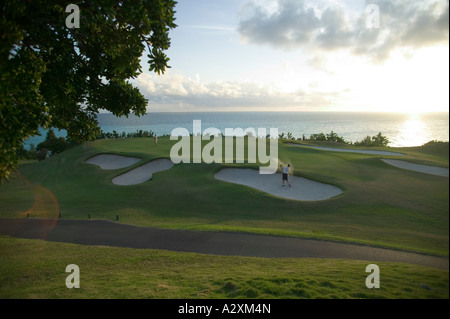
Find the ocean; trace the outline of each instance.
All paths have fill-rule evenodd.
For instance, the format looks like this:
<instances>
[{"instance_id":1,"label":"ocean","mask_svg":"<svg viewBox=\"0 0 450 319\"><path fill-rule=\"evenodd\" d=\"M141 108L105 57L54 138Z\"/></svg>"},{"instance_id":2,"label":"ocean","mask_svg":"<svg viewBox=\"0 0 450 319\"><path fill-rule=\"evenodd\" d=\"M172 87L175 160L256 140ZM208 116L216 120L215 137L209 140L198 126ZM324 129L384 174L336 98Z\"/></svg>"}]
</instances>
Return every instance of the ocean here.
<instances>
[{"instance_id":1,"label":"ocean","mask_svg":"<svg viewBox=\"0 0 450 319\"><path fill-rule=\"evenodd\" d=\"M313 134L334 132L348 141L354 142L362 140L365 136L374 136L380 132L390 140L389 146L398 147L418 146L432 140L449 141L449 113L400 114L396 113L358 113L336 112L220 112L164 113L148 113L141 117L131 116L118 118L110 114L99 114L98 119L101 129L105 132L132 133L140 130L147 131L152 131L159 136L168 135L176 128L184 128L193 133L193 120L201 120L201 131L211 127L219 129L223 133L226 128L254 128L256 132L264 127L269 134L270 128L277 128L279 133L291 133L296 138L300 138L304 135L308 137ZM45 133L42 129L42 136L35 136L26 141L25 146L32 144L36 145L45 139ZM65 136L65 132L56 130L56 136Z\"/></svg>"}]
</instances>

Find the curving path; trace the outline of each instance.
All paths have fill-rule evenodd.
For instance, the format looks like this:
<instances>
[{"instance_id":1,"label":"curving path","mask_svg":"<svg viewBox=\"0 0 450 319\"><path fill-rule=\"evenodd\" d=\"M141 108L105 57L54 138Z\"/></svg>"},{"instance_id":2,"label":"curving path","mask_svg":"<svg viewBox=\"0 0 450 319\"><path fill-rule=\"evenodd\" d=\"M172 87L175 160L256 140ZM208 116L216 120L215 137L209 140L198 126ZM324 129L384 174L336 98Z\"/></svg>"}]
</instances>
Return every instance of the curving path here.
<instances>
[{"instance_id":1,"label":"curving path","mask_svg":"<svg viewBox=\"0 0 450 319\"><path fill-rule=\"evenodd\" d=\"M354 153L366 154L375 155L380 155L399 156L404 156L404 154L396 152L385 151L369 150L352 149L338 148L324 147L308 145L305 145L293 143L284 143L287 145L295 146L305 148L309 148L318 150L329 151L339 152Z\"/></svg>"},{"instance_id":2,"label":"curving path","mask_svg":"<svg viewBox=\"0 0 450 319\"><path fill-rule=\"evenodd\" d=\"M395 167L407 170L433 175L447 177L449 177L449 169L447 168L433 166L417 164L412 163L404 161L387 159L382 159L382 161L386 163Z\"/></svg>"},{"instance_id":3,"label":"curving path","mask_svg":"<svg viewBox=\"0 0 450 319\"><path fill-rule=\"evenodd\" d=\"M438 257L386 249L367 246L306 239L236 233L216 232L207 232L180 230L173 230L139 227L102 220L51 220L28 218L26 219L0 219L0 234L21 238L38 239L87 245L97 245L149 249L157 249L219 255L231 255L274 258L323 258L365 260L372 262L398 262L415 264L447 270L449 269L449 259L444 257Z\"/></svg>"}]
</instances>

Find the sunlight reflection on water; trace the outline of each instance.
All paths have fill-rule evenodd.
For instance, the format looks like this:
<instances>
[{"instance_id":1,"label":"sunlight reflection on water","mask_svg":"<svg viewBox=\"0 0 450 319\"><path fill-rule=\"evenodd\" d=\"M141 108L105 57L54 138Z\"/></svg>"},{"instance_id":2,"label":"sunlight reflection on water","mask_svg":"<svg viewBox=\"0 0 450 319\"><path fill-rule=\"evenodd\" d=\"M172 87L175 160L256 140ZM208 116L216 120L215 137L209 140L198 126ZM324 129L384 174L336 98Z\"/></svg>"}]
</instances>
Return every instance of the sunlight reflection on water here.
<instances>
[{"instance_id":1,"label":"sunlight reflection on water","mask_svg":"<svg viewBox=\"0 0 450 319\"><path fill-rule=\"evenodd\" d=\"M398 134L394 137L392 139L390 146L401 146L405 147L422 145L426 143L431 140L430 136L430 132L431 128L426 125L424 121L421 120L420 115L415 114L410 116L410 118L403 122L399 128Z\"/></svg>"}]
</instances>

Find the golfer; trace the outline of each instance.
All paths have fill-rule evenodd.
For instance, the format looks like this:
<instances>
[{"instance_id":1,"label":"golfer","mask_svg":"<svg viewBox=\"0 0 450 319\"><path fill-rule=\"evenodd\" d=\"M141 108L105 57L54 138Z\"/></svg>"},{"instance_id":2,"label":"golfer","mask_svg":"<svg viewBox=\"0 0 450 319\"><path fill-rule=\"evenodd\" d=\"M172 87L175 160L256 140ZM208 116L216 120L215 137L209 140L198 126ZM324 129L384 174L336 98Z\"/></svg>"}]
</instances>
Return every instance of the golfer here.
<instances>
[{"instance_id":1,"label":"golfer","mask_svg":"<svg viewBox=\"0 0 450 319\"><path fill-rule=\"evenodd\" d=\"M288 178L288 174L290 169L290 164L289 164L285 167L284 168L281 164L280 167L281 168L283 173L282 176L282 185L284 188L285 184L284 186L285 180L288 184L290 188L291 187L291 183L290 185Z\"/></svg>"}]
</instances>

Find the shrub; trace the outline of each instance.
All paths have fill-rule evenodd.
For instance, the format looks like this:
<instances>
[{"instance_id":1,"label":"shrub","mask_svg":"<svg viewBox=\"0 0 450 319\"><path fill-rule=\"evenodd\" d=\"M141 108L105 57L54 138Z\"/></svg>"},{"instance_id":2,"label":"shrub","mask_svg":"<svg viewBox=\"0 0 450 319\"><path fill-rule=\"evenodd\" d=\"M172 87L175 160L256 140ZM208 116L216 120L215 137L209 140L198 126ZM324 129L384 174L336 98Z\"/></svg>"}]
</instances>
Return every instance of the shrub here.
<instances>
[{"instance_id":1,"label":"shrub","mask_svg":"<svg viewBox=\"0 0 450 319\"><path fill-rule=\"evenodd\" d=\"M375 136L371 136L373 137L367 136L361 141L357 142L354 143L355 146L370 146L368 147L377 146L381 146L383 147L388 145L390 141L384 136L383 136L381 132L380 132Z\"/></svg>"},{"instance_id":2,"label":"shrub","mask_svg":"<svg viewBox=\"0 0 450 319\"><path fill-rule=\"evenodd\" d=\"M61 137L57 138L53 130L53 129L50 128L47 133L47 135L45 141L38 144L37 147L37 151L47 150L50 154L51 155L58 153L60 153L67 149L69 147L68 143L64 137ZM45 153L44 151L41 153Z\"/></svg>"}]
</instances>

